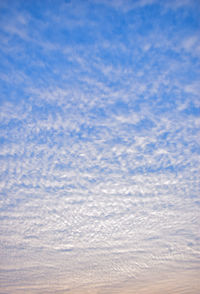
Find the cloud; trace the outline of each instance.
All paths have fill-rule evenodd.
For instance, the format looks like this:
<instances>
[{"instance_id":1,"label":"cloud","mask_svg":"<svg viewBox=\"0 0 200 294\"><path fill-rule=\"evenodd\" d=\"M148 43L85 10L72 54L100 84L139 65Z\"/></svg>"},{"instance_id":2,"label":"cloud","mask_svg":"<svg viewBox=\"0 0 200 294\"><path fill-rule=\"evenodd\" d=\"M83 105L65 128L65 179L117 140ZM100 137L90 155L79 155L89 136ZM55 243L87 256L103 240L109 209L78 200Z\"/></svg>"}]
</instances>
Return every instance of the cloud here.
<instances>
[{"instance_id":1,"label":"cloud","mask_svg":"<svg viewBox=\"0 0 200 294\"><path fill-rule=\"evenodd\" d=\"M190 284L191 293L198 293L199 253L199 240L198 236L199 220L199 96L198 91L199 79L198 56L194 48L198 45L198 38L194 32L196 27L187 23L188 13L179 15L176 9L183 9L175 2L173 12L154 1L127 1L123 8L121 2L73 2L60 2L56 8L46 4L25 6L19 3L13 8L6 6L7 15L13 15L2 27L3 44L0 48L4 69L1 75L3 92L0 111L1 133L0 143L1 189L0 207L1 215L1 266L1 292L28 293L134 293L159 293L160 289L175 293L186 293ZM191 5L192 17L196 21L194 7ZM145 14L151 15L146 23ZM83 25L82 34L77 30ZM177 17L182 24L177 24Z\"/></svg>"}]
</instances>

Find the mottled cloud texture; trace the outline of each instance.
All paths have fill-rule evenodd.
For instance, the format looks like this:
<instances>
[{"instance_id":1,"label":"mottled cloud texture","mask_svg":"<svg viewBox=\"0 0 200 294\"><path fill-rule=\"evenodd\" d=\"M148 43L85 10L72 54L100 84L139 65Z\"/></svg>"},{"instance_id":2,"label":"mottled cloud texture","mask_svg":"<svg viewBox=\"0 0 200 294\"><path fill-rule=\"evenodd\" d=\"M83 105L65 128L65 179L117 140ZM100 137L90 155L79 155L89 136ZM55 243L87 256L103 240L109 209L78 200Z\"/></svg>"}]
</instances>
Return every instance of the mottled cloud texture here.
<instances>
[{"instance_id":1,"label":"mottled cloud texture","mask_svg":"<svg viewBox=\"0 0 200 294\"><path fill-rule=\"evenodd\" d=\"M200 196L200 32L200 1L113 0L29 1L16 0L10 1L1 0L0 5L0 85L1 91L0 108L0 294L42 293L99 294L200 294Z\"/></svg>"}]
</instances>

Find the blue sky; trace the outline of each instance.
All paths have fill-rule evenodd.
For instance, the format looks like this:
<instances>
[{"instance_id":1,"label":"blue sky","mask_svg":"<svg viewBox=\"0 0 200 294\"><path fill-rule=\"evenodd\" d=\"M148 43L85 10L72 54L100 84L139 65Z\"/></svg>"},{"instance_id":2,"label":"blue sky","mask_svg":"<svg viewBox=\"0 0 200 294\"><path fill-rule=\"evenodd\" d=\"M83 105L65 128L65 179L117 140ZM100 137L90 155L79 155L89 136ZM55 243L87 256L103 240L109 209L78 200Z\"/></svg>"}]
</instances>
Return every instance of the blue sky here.
<instances>
[{"instance_id":1,"label":"blue sky","mask_svg":"<svg viewBox=\"0 0 200 294\"><path fill-rule=\"evenodd\" d=\"M0 7L0 232L0 293L15 293L126 294L134 293L143 294L169 293L198 294L200 290L199 276L200 238L200 188L200 39L200 4L198 0L122 0L76 0L12 1L0 0Z\"/></svg>"}]
</instances>

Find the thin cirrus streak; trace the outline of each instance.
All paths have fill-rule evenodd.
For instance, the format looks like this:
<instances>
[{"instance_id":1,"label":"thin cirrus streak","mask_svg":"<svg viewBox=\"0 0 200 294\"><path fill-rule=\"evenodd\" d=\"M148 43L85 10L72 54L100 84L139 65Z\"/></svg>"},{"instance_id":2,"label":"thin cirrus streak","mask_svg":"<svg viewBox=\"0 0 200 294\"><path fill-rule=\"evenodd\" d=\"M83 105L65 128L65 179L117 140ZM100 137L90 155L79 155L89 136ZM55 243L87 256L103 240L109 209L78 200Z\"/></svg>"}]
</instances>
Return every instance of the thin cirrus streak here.
<instances>
[{"instance_id":1,"label":"thin cirrus streak","mask_svg":"<svg viewBox=\"0 0 200 294\"><path fill-rule=\"evenodd\" d=\"M199 62L200 45L199 30L199 1L166 1L162 3L156 0L125 1L49 1L24 1L16 0L8 4L5 0L0 3L1 18L0 32L1 86L0 111L0 214L0 293L27 293L126 294L135 293L142 294L171 293L196 294L200 292L199 274L200 222L199 176L200 156L199 139L200 135Z\"/></svg>"}]
</instances>

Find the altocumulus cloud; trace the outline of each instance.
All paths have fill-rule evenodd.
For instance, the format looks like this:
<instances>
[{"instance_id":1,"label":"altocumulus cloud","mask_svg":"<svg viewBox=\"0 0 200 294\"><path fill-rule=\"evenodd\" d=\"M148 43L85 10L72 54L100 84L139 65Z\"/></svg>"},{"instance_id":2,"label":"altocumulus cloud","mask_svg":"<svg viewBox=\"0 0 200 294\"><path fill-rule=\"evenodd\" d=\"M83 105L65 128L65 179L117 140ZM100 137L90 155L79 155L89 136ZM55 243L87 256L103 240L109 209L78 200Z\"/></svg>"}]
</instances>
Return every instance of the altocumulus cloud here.
<instances>
[{"instance_id":1,"label":"altocumulus cloud","mask_svg":"<svg viewBox=\"0 0 200 294\"><path fill-rule=\"evenodd\" d=\"M158 1L154 0L122 1L73 1L4 1L0 3L1 18L0 32L1 86L0 111L0 186L1 194L0 293L74 293L78 294L93 293L103 294L112 293L199 293L200 255L199 215L200 211L199 187L200 161L200 90L199 71L200 41L199 1Z\"/></svg>"}]
</instances>

